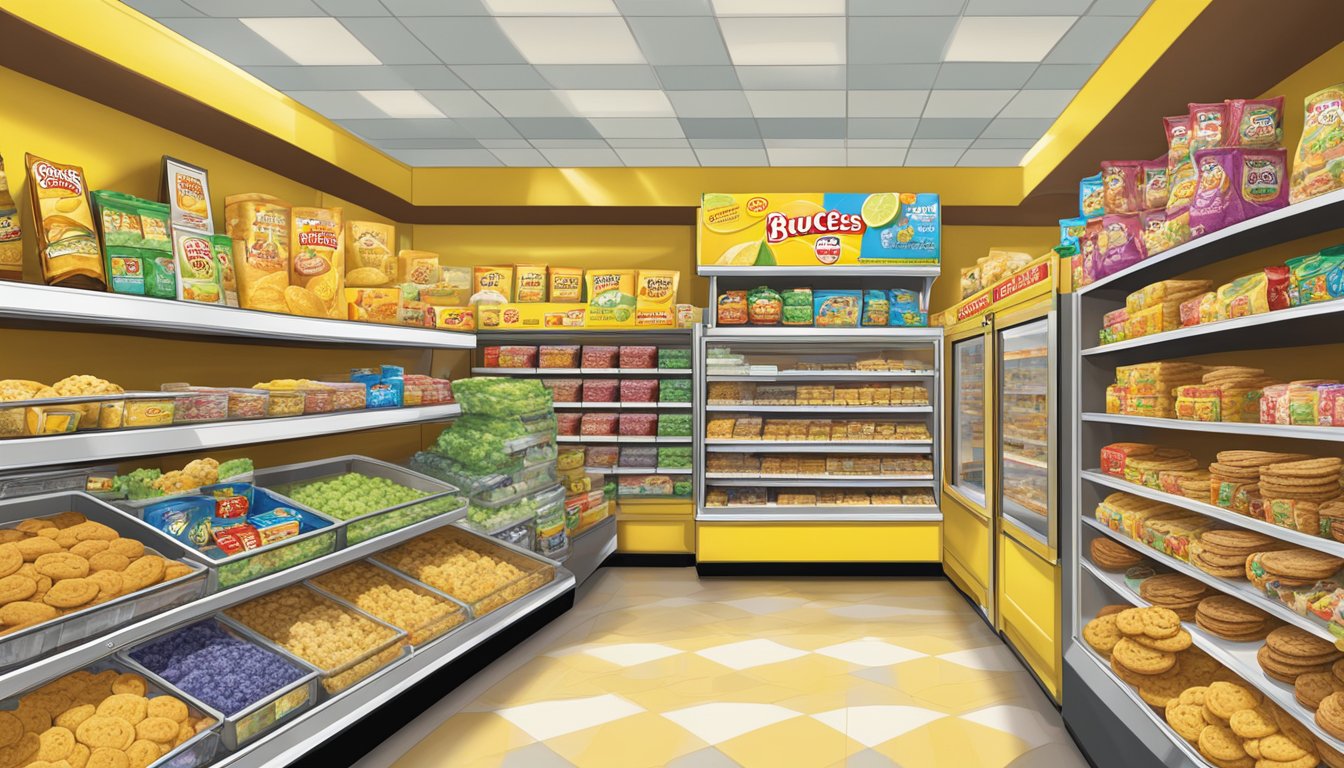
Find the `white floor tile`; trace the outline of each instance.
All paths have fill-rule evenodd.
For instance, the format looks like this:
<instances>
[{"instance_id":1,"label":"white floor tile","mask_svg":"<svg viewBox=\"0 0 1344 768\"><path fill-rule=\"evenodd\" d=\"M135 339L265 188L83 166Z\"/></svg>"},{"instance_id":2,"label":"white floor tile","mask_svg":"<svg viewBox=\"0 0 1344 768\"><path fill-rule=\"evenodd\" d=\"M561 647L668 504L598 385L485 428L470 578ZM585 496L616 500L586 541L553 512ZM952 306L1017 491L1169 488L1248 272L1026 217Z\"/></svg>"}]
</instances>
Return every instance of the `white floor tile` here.
<instances>
[{"instance_id":1,"label":"white floor tile","mask_svg":"<svg viewBox=\"0 0 1344 768\"><path fill-rule=\"evenodd\" d=\"M927 654L892 644L876 638L866 637L859 640L850 641L817 649L815 653L866 667L878 667L892 665L925 657Z\"/></svg>"},{"instance_id":2,"label":"white floor tile","mask_svg":"<svg viewBox=\"0 0 1344 768\"><path fill-rule=\"evenodd\" d=\"M1009 650L1001 645L997 645L952 652L938 655L937 658L966 667L984 671L995 671L1006 672L1023 670L1023 666Z\"/></svg>"},{"instance_id":3,"label":"white floor tile","mask_svg":"<svg viewBox=\"0 0 1344 768\"><path fill-rule=\"evenodd\" d=\"M540 741L611 722L643 712L644 708L613 694L604 694L591 697L567 699L541 702L498 710L498 714L536 739Z\"/></svg>"},{"instance_id":4,"label":"white floor tile","mask_svg":"<svg viewBox=\"0 0 1344 768\"><path fill-rule=\"evenodd\" d=\"M920 707L896 705L871 705L838 709L813 715L814 719L836 730L846 734L850 738L868 747L873 747L948 716L944 713Z\"/></svg>"},{"instance_id":5,"label":"white floor tile","mask_svg":"<svg viewBox=\"0 0 1344 768\"><path fill-rule=\"evenodd\" d=\"M599 646L585 650L586 654L623 667L629 667L665 658L683 653L683 651L656 643L627 643Z\"/></svg>"},{"instance_id":6,"label":"white floor tile","mask_svg":"<svg viewBox=\"0 0 1344 768\"><path fill-rule=\"evenodd\" d=\"M800 598L776 597L754 597L724 602L723 604L743 610L756 615L766 615L794 609L804 605L807 601Z\"/></svg>"},{"instance_id":7,"label":"white floor tile","mask_svg":"<svg viewBox=\"0 0 1344 768\"><path fill-rule=\"evenodd\" d=\"M715 745L758 729L799 716L800 713L775 704L747 703L707 703L665 713L665 717L711 745Z\"/></svg>"},{"instance_id":8,"label":"white floor tile","mask_svg":"<svg viewBox=\"0 0 1344 768\"><path fill-rule=\"evenodd\" d=\"M770 640L754 639L704 649L697 652L698 655L732 669L739 670L786 661L806 655L806 653Z\"/></svg>"},{"instance_id":9,"label":"white floor tile","mask_svg":"<svg viewBox=\"0 0 1344 768\"><path fill-rule=\"evenodd\" d=\"M1034 748L1053 742L1069 739L1064 729L1048 721L1037 711L1024 707L1009 705L996 705L967 713L960 714L960 718L1008 733L1021 739Z\"/></svg>"}]
</instances>

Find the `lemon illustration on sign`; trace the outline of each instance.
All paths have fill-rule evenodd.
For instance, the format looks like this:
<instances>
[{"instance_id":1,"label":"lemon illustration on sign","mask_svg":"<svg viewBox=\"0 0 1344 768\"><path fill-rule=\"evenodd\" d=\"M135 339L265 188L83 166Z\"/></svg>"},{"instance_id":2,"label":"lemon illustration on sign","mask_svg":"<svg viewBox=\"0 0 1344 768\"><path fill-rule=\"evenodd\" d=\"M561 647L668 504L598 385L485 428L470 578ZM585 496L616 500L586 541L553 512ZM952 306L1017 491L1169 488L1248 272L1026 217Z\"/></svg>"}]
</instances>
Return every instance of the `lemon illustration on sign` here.
<instances>
[{"instance_id":1,"label":"lemon illustration on sign","mask_svg":"<svg viewBox=\"0 0 1344 768\"><path fill-rule=\"evenodd\" d=\"M900 206L899 197L894 193L876 193L867 197L861 208L861 215L864 222L869 228L877 228L885 226L894 220L899 212Z\"/></svg>"},{"instance_id":2,"label":"lemon illustration on sign","mask_svg":"<svg viewBox=\"0 0 1344 768\"><path fill-rule=\"evenodd\" d=\"M766 242L762 241L759 246L754 263L755 266L776 266L776 261L775 256L769 247Z\"/></svg>"},{"instance_id":3,"label":"lemon illustration on sign","mask_svg":"<svg viewBox=\"0 0 1344 768\"><path fill-rule=\"evenodd\" d=\"M748 241L732 246L723 252L716 262L719 266L741 266L754 264L757 257L760 241Z\"/></svg>"}]
</instances>

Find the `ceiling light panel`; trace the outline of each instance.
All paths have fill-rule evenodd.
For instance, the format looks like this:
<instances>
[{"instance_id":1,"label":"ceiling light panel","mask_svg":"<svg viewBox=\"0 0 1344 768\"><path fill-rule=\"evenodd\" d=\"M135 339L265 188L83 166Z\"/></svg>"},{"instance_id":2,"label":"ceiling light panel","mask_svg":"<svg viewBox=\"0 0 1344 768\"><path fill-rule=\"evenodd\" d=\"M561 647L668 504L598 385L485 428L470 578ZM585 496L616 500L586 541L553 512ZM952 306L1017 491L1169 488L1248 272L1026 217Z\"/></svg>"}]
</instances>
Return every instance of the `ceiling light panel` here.
<instances>
[{"instance_id":1,"label":"ceiling light panel","mask_svg":"<svg viewBox=\"0 0 1344 768\"><path fill-rule=\"evenodd\" d=\"M411 90L395 90L391 91L359 91L360 95L382 111L389 117L401 119L446 117L445 115L419 92Z\"/></svg>"},{"instance_id":2,"label":"ceiling light panel","mask_svg":"<svg viewBox=\"0 0 1344 768\"><path fill-rule=\"evenodd\" d=\"M1078 18L1073 16L982 16L960 18L943 59L950 62L1037 62L1042 61Z\"/></svg>"},{"instance_id":3,"label":"ceiling light panel","mask_svg":"<svg viewBox=\"0 0 1344 768\"><path fill-rule=\"evenodd\" d=\"M383 63L338 21L329 17L299 18L240 18L241 22L276 48L297 64L311 66L350 65L377 65Z\"/></svg>"},{"instance_id":4,"label":"ceiling light panel","mask_svg":"<svg viewBox=\"0 0 1344 768\"><path fill-rule=\"evenodd\" d=\"M841 17L827 18L754 18L721 18L719 25L734 64L741 66L774 65L839 65L845 63L846 53L845 19Z\"/></svg>"},{"instance_id":5,"label":"ceiling light panel","mask_svg":"<svg viewBox=\"0 0 1344 768\"><path fill-rule=\"evenodd\" d=\"M845 0L713 0L713 7L715 14L721 17L746 16L845 16Z\"/></svg>"},{"instance_id":6,"label":"ceiling light panel","mask_svg":"<svg viewBox=\"0 0 1344 768\"><path fill-rule=\"evenodd\" d=\"M568 64L641 64L646 62L623 17L566 17L550 18L528 17L502 17L497 22L511 42L530 63L535 65Z\"/></svg>"}]
</instances>

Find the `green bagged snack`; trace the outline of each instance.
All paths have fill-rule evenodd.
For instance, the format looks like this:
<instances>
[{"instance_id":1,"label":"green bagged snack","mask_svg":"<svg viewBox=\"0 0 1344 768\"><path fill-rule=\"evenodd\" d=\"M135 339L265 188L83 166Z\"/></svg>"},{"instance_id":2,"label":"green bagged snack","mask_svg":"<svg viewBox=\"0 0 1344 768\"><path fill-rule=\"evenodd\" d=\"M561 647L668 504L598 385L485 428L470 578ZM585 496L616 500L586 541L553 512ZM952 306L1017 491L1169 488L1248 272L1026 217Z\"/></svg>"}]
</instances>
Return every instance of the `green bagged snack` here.
<instances>
[{"instance_id":1,"label":"green bagged snack","mask_svg":"<svg viewBox=\"0 0 1344 768\"><path fill-rule=\"evenodd\" d=\"M788 326L810 326L813 322L813 297L811 288L792 288L781 291L782 309L782 324Z\"/></svg>"}]
</instances>

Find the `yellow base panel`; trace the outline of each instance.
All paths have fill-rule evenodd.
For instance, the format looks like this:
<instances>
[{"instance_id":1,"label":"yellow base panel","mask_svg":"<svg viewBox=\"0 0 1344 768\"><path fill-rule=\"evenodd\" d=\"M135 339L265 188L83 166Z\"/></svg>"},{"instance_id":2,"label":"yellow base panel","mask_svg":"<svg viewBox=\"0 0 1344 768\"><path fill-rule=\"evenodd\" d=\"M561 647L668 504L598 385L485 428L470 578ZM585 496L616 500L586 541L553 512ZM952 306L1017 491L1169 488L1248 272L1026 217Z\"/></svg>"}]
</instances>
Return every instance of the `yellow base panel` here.
<instances>
[{"instance_id":1,"label":"yellow base panel","mask_svg":"<svg viewBox=\"0 0 1344 768\"><path fill-rule=\"evenodd\" d=\"M621 553L640 554L692 554L695 550L695 527L693 506L688 500L666 499L633 499L621 501L617 514L617 551Z\"/></svg>"},{"instance_id":2,"label":"yellow base panel","mask_svg":"<svg viewBox=\"0 0 1344 768\"><path fill-rule=\"evenodd\" d=\"M914 523L698 523L696 559L700 562L939 562L941 549L941 526L935 522Z\"/></svg>"},{"instance_id":3,"label":"yellow base panel","mask_svg":"<svg viewBox=\"0 0 1344 768\"><path fill-rule=\"evenodd\" d=\"M966 507L948 493L945 488L942 501L943 521L943 538L942 549L944 569L956 584L980 605L987 606L990 577L989 571L991 560L990 548L992 539L988 521Z\"/></svg>"},{"instance_id":4,"label":"yellow base panel","mask_svg":"<svg viewBox=\"0 0 1344 768\"><path fill-rule=\"evenodd\" d=\"M1000 581L999 610L1001 629L1055 699L1059 701L1062 671L1060 567L1042 559L1009 536L1000 536Z\"/></svg>"},{"instance_id":5,"label":"yellow base panel","mask_svg":"<svg viewBox=\"0 0 1344 768\"><path fill-rule=\"evenodd\" d=\"M985 585L976 581L971 574L970 569L964 567L949 550L944 549L943 566L944 574L965 594L976 604L988 612L988 590Z\"/></svg>"}]
</instances>

